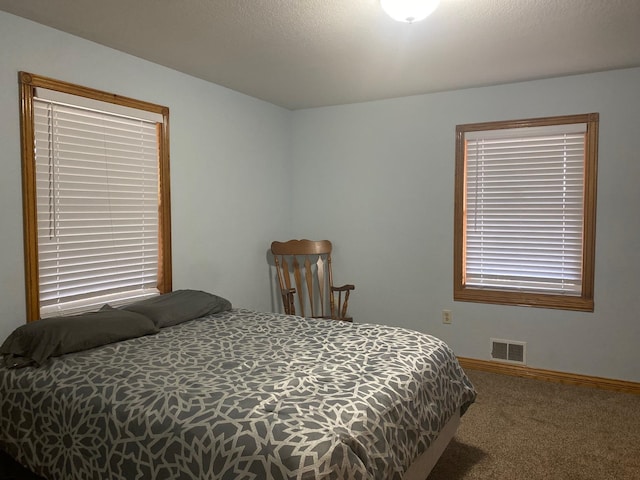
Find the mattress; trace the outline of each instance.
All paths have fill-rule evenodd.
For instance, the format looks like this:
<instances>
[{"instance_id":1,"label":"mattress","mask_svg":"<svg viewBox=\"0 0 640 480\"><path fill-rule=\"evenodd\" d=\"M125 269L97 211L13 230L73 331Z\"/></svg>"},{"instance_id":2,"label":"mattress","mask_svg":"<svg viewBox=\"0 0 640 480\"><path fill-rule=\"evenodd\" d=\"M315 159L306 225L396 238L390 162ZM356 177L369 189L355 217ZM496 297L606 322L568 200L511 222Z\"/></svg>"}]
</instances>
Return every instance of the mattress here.
<instances>
[{"instance_id":1,"label":"mattress","mask_svg":"<svg viewBox=\"0 0 640 480\"><path fill-rule=\"evenodd\" d=\"M429 335L395 327L312 319L240 309L235 309L162 329L159 333L59 357L38 368L0 369L0 448L38 475L48 479L315 479L401 479L413 461L425 452L451 417L463 413L475 398L475 390L446 343Z\"/></svg>"}]
</instances>

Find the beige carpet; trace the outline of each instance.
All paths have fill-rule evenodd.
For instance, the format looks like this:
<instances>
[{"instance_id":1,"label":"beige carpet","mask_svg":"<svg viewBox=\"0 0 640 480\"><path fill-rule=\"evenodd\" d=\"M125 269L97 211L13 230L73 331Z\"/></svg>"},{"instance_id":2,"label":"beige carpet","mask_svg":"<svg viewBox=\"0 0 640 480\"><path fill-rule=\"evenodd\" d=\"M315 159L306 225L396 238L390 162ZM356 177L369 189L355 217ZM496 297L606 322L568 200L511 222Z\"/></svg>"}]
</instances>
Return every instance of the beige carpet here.
<instances>
[{"instance_id":1,"label":"beige carpet","mask_svg":"<svg viewBox=\"0 0 640 480\"><path fill-rule=\"evenodd\" d=\"M469 370L468 374L478 391L477 400L463 417L458 432L428 478L430 480L548 480L640 480L640 396L590 388L558 384Z\"/></svg>"}]
</instances>

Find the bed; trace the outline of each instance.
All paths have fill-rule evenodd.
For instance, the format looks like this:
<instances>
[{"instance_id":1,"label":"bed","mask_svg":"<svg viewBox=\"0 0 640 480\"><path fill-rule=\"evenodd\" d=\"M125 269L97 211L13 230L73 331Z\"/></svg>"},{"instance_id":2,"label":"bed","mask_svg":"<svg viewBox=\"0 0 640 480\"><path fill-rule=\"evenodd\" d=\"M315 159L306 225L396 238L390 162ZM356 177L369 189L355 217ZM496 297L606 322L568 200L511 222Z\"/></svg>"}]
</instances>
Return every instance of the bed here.
<instances>
[{"instance_id":1,"label":"bed","mask_svg":"<svg viewBox=\"0 0 640 480\"><path fill-rule=\"evenodd\" d=\"M459 419L475 398L475 390L445 342L428 335L389 326L312 319L233 308L159 329L156 333L51 358L41 366L12 369L0 367L0 450L45 479L318 479L360 479L381 480L425 478L456 429Z\"/></svg>"}]
</instances>

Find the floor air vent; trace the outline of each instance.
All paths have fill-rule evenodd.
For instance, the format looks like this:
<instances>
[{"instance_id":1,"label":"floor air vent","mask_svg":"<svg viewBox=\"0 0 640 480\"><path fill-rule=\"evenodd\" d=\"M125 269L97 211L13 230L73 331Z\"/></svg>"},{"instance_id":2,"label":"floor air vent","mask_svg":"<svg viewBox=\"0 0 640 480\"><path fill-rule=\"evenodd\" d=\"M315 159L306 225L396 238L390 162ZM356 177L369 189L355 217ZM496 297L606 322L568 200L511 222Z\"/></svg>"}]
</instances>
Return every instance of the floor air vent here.
<instances>
[{"instance_id":1,"label":"floor air vent","mask_svg":"<svg viewBox=\"0 0 640 480\"><path fill-rule=\"evenodd\" d=\"M491 338L491 359L520 364L525 364L525 358L526 342L521 342L509 340L495 339Z\"/></svg>"}]
</instances>

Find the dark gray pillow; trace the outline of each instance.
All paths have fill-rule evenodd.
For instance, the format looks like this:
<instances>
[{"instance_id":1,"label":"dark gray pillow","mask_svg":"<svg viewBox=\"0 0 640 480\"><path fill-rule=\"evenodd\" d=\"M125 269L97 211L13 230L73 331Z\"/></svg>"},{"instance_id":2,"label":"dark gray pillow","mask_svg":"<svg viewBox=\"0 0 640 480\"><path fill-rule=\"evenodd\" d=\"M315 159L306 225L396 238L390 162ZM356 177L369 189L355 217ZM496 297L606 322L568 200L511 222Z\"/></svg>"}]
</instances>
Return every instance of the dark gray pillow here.
<instances>
[{"instance_id":1,"label":"dark gray pillow","mask_svg":"<svg viewBox=\"0 0 640 480\"><path fill-rule=\"evenodd\" d=\"M143 314L152 320L158 328L162 328L174 325L210 314L226 311L232 308L231 303L226 299L206 292L194 290L177 290L172 292L156 296L127 305L122 309Z\"/></svg>"},{"instance_id":2,"label":"dark gray pillow","mask_svg":"<svg viewBox=\"0 0 640 480\"><path fill-rule=\"evenodd\" d=\"M71 316L55 317L38 320L19 327L13 331L0 347L0 354L13 356L10 362L17 366L24 366L32 361L39 365L43 364L48 358L88 349L115 342L158 332L157 327L150 319L138 313L109 308L105 308L100 311Z\"/></svg>"}]
</instances>

